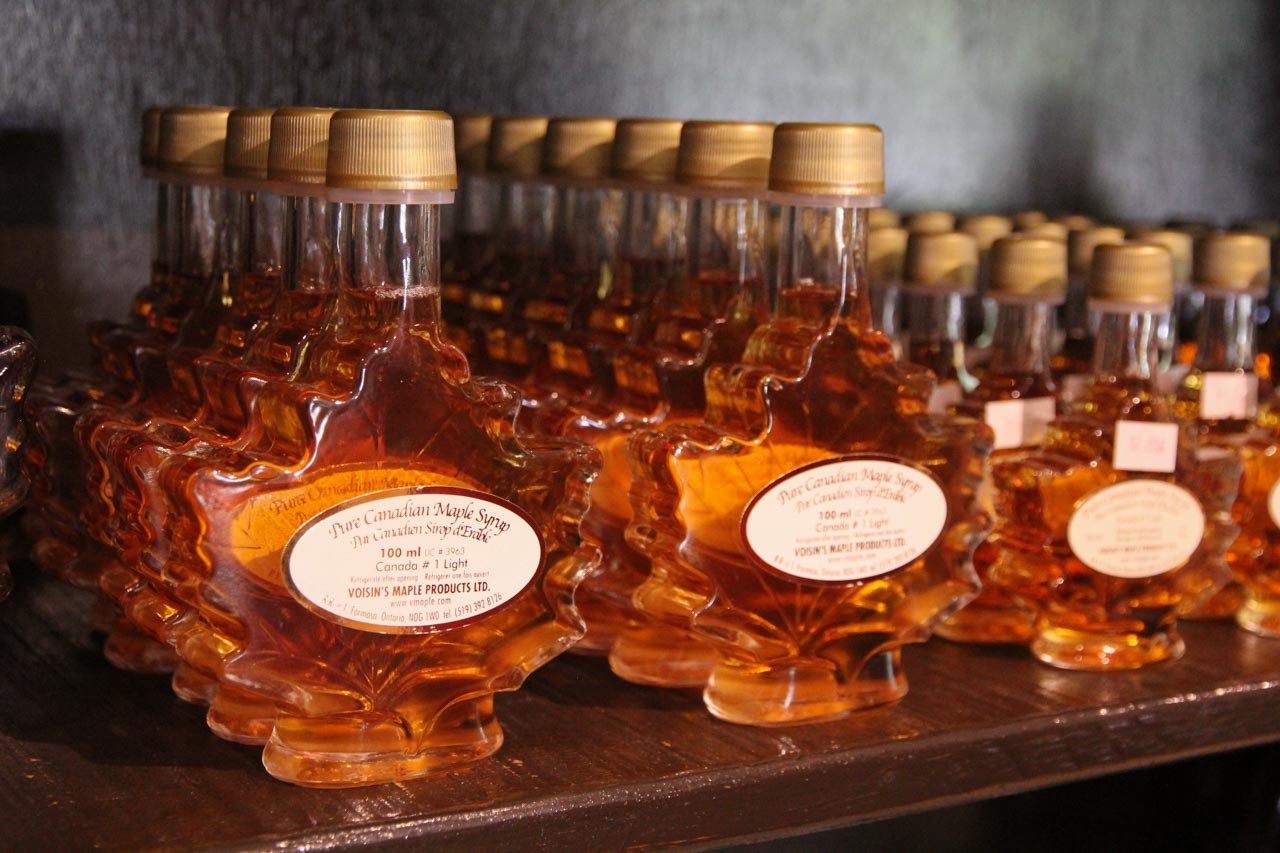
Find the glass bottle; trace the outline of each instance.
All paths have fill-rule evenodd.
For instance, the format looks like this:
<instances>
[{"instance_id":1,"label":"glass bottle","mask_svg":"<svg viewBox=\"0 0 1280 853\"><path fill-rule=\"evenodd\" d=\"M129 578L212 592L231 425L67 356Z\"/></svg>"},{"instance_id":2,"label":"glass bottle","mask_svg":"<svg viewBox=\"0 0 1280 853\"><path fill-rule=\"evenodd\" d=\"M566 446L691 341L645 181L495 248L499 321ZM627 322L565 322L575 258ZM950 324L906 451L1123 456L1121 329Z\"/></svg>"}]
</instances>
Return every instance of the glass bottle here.
<instances>
[{"instance_id":1,"label":"glass bottle","mask_svg":"<svg viewBox=\"0 0 1280 853\"><path fill-rule=\"evenodd\" d=\"M1060 322L1063 339L1054 359L1054 373L1059 382L1063 399L1070 401L1089 383L1094 343L1094 331L1090 326L1087 293L1093 255L1099 245L1121 243L1125 238L1124 230L1117 227L1101 226L1069 230L1067 239L1069 274L1067 298L1061 310Z\"/></svg>"},{"instance_id":2,"label":"glass bottle","mask_svg":"<svg viewBox=\"0 0 1280 853\"><path fill-rule=\"evenodd\" d=\"M1176 388L1188 371L1190 359L1184 363L1176 357L1178 348L1188 342L1194 352L1195 340L1195 319L1199 311L1199 298L1191 288L1192 238L1188 233L1169 229L1139 228L1129 230L1130 239L1162 246L1171 253L1174 273L1174 305L1167 322L1162 327L1159 334L1160 344L1159 374L1162 382L1169 391Z\"/></svg>"},{"instance_id":3,"label":"glass bottle","mask_svg":"<svg viewBox=\"0 0 1280 853\"><path fill-rule=\"evenodd\" d=\"M571 403L605 399L615 393L613 353L622 346L640 342L646 317L655 294L681 273L687 200L673 193L682 121L628 118L617 121L612 151L611 182L620 192L617 240L606 236L608 257L597 289L586 297L568 329L547 338L547 370L539 372L540 393L530 398L522 415L531 430L553 433Z\"/></svg>"},{"instance_id":4,"label":"glass bottle","mask_svg":"<svg viewBox=\"0 0 1280 853\"><path fill-rule=\"evenodd\" d=\"M902 224L900 215L895 210L885 207L868 209L867 227L870 232L883 228L899 228Z\"/></svg>"},{"instance_id":5,"label":"glass bottle","mask_svg":"<svg viewBox=\"0 0 1280 853\"><path fill-rule=\"evenodd\" d=\"M868 231L867 265L872 326L887 336L893 344L895 355L901 358L903 347L903 331L900 327L902 276L908 236L906 229L898 227L871 227Z\"/></svg>"},{"instance_id":6,"label":"glass bottle","mask_svg":"<svg viewBox=\"0 0 1280 853\"><path fill-rule=\"evenodd\" d=\"M611 193L602 183L608 178L616 121L612 118L551 118L543 141L539 180L553 195L545 209L551 224L542 236L539 259L528 274L526 285L514 291L505 325L488 333L489 356L495 375L516 384L528 396L530 405L536 405L542 394L539 377L547 370L547 342L575 325L574 318L603 278L609 241L606 229L617 230L610 216Z\"/></svg>"},{"instance_id":7,"label":"glass bottle","mask_svg":"<svg viewBox=\"0 0 1280 853\"><path fill-rule=\"evenodd\" d=\"M592 487L590 508L582 520L583 531L602 544L602 561L582 581L575 600L589 629L574 651L609 654L613 671L630 681L671 686L704 685L714 659L709 647L684 633L676 633L639 616L630 600L650 571L649 561L626 543L624 534L631 517L629 494L631 475L626 450L628 437L638 429L701 420L707 405L702 375L707 364L740 360L747 339L767 309L764 268L767 215L763 198L766 189L773 125L763 123L733 122L686 122L680 132L675 187L688 209L680 269L656 287L647 314L637 320L635 338L613 349L614 391L598 400L572 403L556 423L556 433L586 441L601 452L605 465Z\"/></svg>"},{"instance_id":8,"label":"glass bottle","mask_svg":"<svg viewBox=\"0 0 1280 853\"><path fill-rule=\"evenodd\" d=\"M499 180L487 173L486 162L493 118L491 114L474 113L454 115L455 139L459 184L454 205L444 206L441 216L441 294L443 315L449 342L470 355L471 338L468 332L468 295L471 287L493 264L494 231L499 209Z\"/></svg>"},{"instance_id":9,"label":"glass bottle","mask_svg":"<svg viewBox=\"0 0 1280 853\"><path fill-rule=\"evenodd\" d=\"M1156 389L1160 315L1169 312L1174 294L1170 253L1150 243L1100 244L1093 257L1088 293L1090 309L1099 314L1092 380L1049 428L1044 449L995 461L990 467L996 495L997 526L991 538L1001 547L988 575L1038 612L1031 650L1042 662L1066 669L1130 669L1181 656L1185 648L1175 621L1212 595L1230 577L1222 556L1238 530L1229 511L1239 482L1240 464L1230 453L1210 448L1199 452L1191 426L1177 421L1171 397Z\"/></svg>"},{"instance_id":10,"label":"glass bottle","mask_svg":"<svg viewBox=\"0 0 1280 853\"><path fill-rule=\"evenodd\" d=\"M22 403L36 366L35 344L24 330L13 326L0 326L0 438L4 439L0 447L0 518L7 517L21 506L26 496L28 485L23 476L18 455L27 431L22 419ZM0 555L0 602L7 597L12 587L11 575L4 555Z\"/></svg>"},{"instance_id":11,"label":"glass bottle","mask_svg":"<svg viewBox=\"0 0 1280 853\"><path fill-rule=\"evenodd\" d=\"M1013 222L1009 217L993 214L976 214L962 217L957 229L971 235L977 241L979 253L979 264L976 291L965 303L965 340L970 346L969 356L973 364L985 363L994 333L996 303L986 298L989 281L990 251L994 241L1013 233Z\"/></svg>"},{"instance_id":12,"label":"glass bottle","mask_svg":"<svg viewBox=\"0 0 1280 853\"><path fill-rule=\"evenodd\" d=\"M959 232L913 233L907 243L903 274L903 292L906 300L907 332L906 359L911 362L929 368L938 379L928 403L929 413L945 413L976 387L979 381L969 372L966 362L963 326L965 298L973 293L977 274L979 255L976 241L970 235Z\"/></svg>"},{"instance_id":13,"label":"glass bottle","mask_svg":"<svg viewBox=\"0 0 1280 853\"><path fill-rule=\"evenodd\" d=\"M928 370L895 361L888 338L871 328L866 288L866 212L883 194L882 134L876 126L786 124L775 129L769 183L784 220L777 300L769 319L755 330L738 365L712 365L706 372L706 422L637 433L628 447L634 461L629 541L665 570L660 589L649 584L635 600L640 609L670 624L682 613L685 626L714 647L718 660L704 691L705 704L717 718L758 725L780 725L836 718L862 707L897 700L906 690L899 647L926 638L931 626L977 593L971 550L986 535L986 520L974 498L991 440L988 429L969 419L923 415L932 382Z\"/></svg>"},{"instance_id":14,"label":"glass bottle","mask_svg":"<svg viewBox=\"0 0 1280 853\"><path fill-rule=\"evenodd\" d=\"M989 296L998 306L990 361L977 387L955 408L959 412L984 421L994 432L994 448L990 460L992 464L1023 449L1037 447L1044 441L1046 429L1057 413L1056 387L1049 367L1053 350L1056 308L1065 300L1067 276L1066 245L1060 240L1019 235L998 239L991 249ZM937 626L936 634L952 641L988 643L1028 643L1033 636L1036 612L990 580L988 569L999 553L998 539L991 537L977 548L973 560L983 587L978 597ZM985 510L996 517L991 479L985 479L980 494Z\"/></svg>"},{"instance_id":15,"label":"glass bottle","mask_svg":"<svg viewBox=\"0 0 1280 853\"><path fill-rule=\"evenodd\" d=\"M331 119L327 179L331 210L350 225L339 254L347 283L338 300L335 345L322 367L353 376L352 391L339 395L298 389L300 461L284 463L266 453L249 466L202 471L189 480L186 497L201 518L196 550L205 565L200 592L212 619L232 622L241 645L219 666L219 681L276 703L278 708L263 763L275 777L307 786L336 787L402 780L459 766L493 753L502 738L493 710L493 692L517 688L525 675L570 645L583 631L571 599L584 547L575 529L599 457L578 443L515 438L513 426L520 399L511 387L493 380L470 380L462 353L445 343L440 323L438 205L450 199L455 182L452 121L440 112L343 110Z\"/></svg>"},{"instance_id":16,"label":"glass bottle","mask_svg":"<svg viewBox=\"0 0 1280 853\"><path fill-rule=\"evenodd\" d=\"M923 210L909 214L903 219L902 224L910 233L945 233L954 231L956 227L956 216L948 211L938 210Z\"/></svg>"},{"instance_id":17,"label":"glass bottle","mask_svg":"<svg viewBox=\"0 0 1280 853\"><path fill-rule=\"evenodd\" d=\"M1259 316L1257 370L1261 383L1267 395L1276 388L1276 361L1280 354L1280 220L1252 219L1233 223L1232 231L1262 234L1271 242L1271 278L1265 303L1260 307Z\"/></svg>"},{"instance_id":18,"label":"glass bottle","mask_svg":"<svg viewBox=\"0 0 1280 853\"><path fill-rule=\"evenodd\" d=\"M1071 231L1086 231L1091 229L1097 227L1097 223L1091 217L1081 214L1061 214L1052 218L1051 221L1061 225Z\"/></svg>"},{"instance_id":19,"label":"glass bottle","mask_svg":"<svg viewBox=\"0 0 1280 853\"><path fill-rule=\"evenodd\" d=\"M1280 436L1258 425L1258 377L1254 371L1256 312L1265 295L1270 271L1270 246L1262 234L1210 233L1195 242L1194 285L1202 296L1195 359L1177 389L1176 410L1179 417L1194 426L1202 443L1239 453L1244 470L1234 514L1242 529L1226 556L1235 580L1188 615L1192 618L1212 619L1237 617L1245 628L1272 623L1259 633L1280 634L1280 605L1274 590L1280 582L1280 533L1270 511L1270 491L1280 477Z\"/></svg>"},{"instance_id":20,"label":"glass bottle","mask_svg":"<svg viewBox=\"0 0 1280 853\"><path fill-rule=\"evenodd\" d=\"M1015 230L1019 232L1024 232L1049 222L1048 217L1044 212L1037 210L1024 210L1012 214L1011 217L1013 221Z\"/></svg>"},{"instance_id":21,"label":"glass bottle","mask_svg":"<svg viewBox=\"0 0 1280 853\"><path fill-rule=\"evenodd\" d=\"M514 309L520 295L542 286L545 281L555 203L552 188L541 178L540 169L548 121L545 116L503 116L492 121L486 163L487 172L501 182L498 216L494 226L491 264L468 287L468 327L472 339L469 351L469 363L476 372L510 380L513 373L525 374L529 371L528 355L509 335Z\"/></svg>"}]
</instances>

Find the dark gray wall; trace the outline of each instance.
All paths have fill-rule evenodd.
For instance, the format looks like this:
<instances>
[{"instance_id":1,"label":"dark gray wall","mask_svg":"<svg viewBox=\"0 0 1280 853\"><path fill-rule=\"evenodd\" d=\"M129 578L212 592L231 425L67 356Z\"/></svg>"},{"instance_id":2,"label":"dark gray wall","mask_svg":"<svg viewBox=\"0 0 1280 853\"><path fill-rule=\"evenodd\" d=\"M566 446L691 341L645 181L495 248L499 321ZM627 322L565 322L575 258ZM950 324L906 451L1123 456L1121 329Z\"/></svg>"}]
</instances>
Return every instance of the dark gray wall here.
<instances>
[{"instance_id":1,"label":"dark gray wall","mask_svg":"<svg viewBox=\"0 0 1280 853\"><path fill-rule=\"evenodd\" d=\"M814 0L720 0L436 2L48 0L0 0L0 286L29 296L32 326L52 363L65 363L82 356L81 324L99 315L120 315L145 272L151 197L134 167L140 109L158 103L312 104L783 120L874 121L886 130L890 203L905 209L923 206L994 210L1033 206L1129 219L1201 214L1222 220L1280 212L1276 140L1280 124L1279 4L1265 0Z\"/></svg>"}]
</instances>

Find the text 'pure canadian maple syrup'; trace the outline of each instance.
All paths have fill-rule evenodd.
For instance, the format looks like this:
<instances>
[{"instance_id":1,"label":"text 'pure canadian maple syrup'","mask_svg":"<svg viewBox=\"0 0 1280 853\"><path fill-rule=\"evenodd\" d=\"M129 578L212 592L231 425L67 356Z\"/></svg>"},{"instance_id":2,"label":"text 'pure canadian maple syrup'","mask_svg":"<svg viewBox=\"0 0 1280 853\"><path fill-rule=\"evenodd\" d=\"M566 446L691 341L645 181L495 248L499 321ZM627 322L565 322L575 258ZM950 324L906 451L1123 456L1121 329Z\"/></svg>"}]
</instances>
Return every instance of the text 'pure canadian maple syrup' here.
<instances>
[{"instance_id":1,"label":"text 'pure canadian maple syrup'","mask_svg":"<svg viewBox=\"0 0 1280 853\"><path fill-rule=\"evenodd\" d=\"M883 194L882 133L872 125L778 125L773 140L769 189L783 206L778 298L767 320L754 330L740 362L707 369L705 425L675 425L633 436L633 520L627 538L652 561L653 573L634 599L652 617L690 630L715 649L717 660L703 693L708 710L725 720L758 725L779 725L828 719L899 698L907 689L899 656L902 643L923 640L933 624L978 592L970 556L987 529L975 498L991 434L974 420L923 414L933 383L927 370L895 362L889 340L871 327L866 288L866 212Z\"/></svg>"},{"instance_id":2,"label":"text 'pure canadian maple syrup'","mask_svg":"<svg viewBox=\"0 0 1280 853\"><path fill-rule=\"evenodd\" d=\"M1175 419L1172 399L1156 386L1161 316L1170 310L1173 294L1171 257L1164 248L1150 244L1124 243L1098 245L1092 260L1088 293L1090 308L1099 315L1092 379L1049 429L1042 449L997 460L990 466L996 494L997 525L990 538L1000 549L988 571L992 581L1038 612L1031 650L1043 662L1067 669L1129 669L1179 657L1185 649L1175 621L1205 600L1229 578L1222 556L1238 529L1229 514L1239 481L1240 464L1230 453L1216 448L1198 449L1193 429Z\"/></svg>"},{"instance_id":3,"label":"text 'pure canadian maple syrup'","mask_svg":"<svg viewBox=\"0 0 1280 853\"><path fill-rule=\"evenodd\" d=\"M248 466L214 468L196 473L185 487L200 524L196 550L204 566L201 597L222 610L211 614L239 643L219 666L218 681L276 707L263 764L277 778L314 786L345 786L404 779L453 767L493 753L502 738L493 710L493 692L518 687L527 673L569 646L583 632L571 600L584 546L575 529L597 457L581 444L550 440L516 440L512 430L519 399L508 385L469 379L465 358L441 337L437 205L449 200L455 181L451 121L441 112L338 111L330 122L328 177L330 219L349 223L338 235L342 284L328 336L311 346L328 354L324 369L351 377L350 391L336 394L283 381L262 391L291 402L303 454L291 461L261 451Z\"/></svg>"},{"instance_id":4,"label":"text 'pure canadian maple syrup'","mask_svg":"<svg viewBox=\"0 0 1280 853\"><path fill-rule=\"evenodd\" d=\"M1067 283L1066 245L1060 240L1015 236L998 239L991 248L988 295L997 306L990 358L980 382L955 409L985 422L994 432L994 448L990 463L1043 443L1048 426L1057 414L1056 386L1051 373L1056 310L1065 298ZM977 598L937 626L936 633L952 641L991 643L1026 643L1033 638L1036 611L991 579L988 569L999 554L999 546L990 538L976 549L973 562L984 587ZM995 517L997 513L990 477L986 478L981 494L984 508Z\"/></svg>"}]
</instances>

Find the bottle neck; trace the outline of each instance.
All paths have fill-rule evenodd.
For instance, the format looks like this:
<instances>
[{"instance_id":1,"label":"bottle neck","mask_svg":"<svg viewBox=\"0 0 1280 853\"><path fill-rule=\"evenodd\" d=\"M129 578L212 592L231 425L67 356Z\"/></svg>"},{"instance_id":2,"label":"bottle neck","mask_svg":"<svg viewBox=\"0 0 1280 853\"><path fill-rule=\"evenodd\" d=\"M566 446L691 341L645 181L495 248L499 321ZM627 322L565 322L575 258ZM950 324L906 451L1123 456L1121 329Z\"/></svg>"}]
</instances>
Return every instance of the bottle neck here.
<instances>
[{"instance_id":1,"label":"bottle neck","mask_svg":"<svg viewBox=\"0 0 1280 853\"><path fill-rule=\"evenodd\" d=\"M1138 380L1145 383L1154 381L1160 353L1159 348L1160 322L1163 312L1149 312L1115 313L1107 311L1100 314L1094 348L1093 370L1096 377L1111 382L1121 379Z\"/></svg>"},{"instance_id":2,"label":"bottle neck","mask_svg":"<svg viewBox=\"0 0 1280 853\"><path fill-rule=\"evenodd\" d=\"M185 278L206 281L212 278L222 264L229 265L232 259L228 256L227 234L237 229L228 227L228 221L240 211L236 194L222 188L202 185L182 185L177 188L177 221L173 271Z\"/></svg>"},{"instance_id":3,"label":"bottle neck","mask_svg":"<svg viewBox=\"0 0 1280 853\"><path fill-rule=\"evenodd\" d=\"M1255 340L1255 315L1259 297L1248 293L1222 293L1206 292L1198 321L1194 367L1203 371L1253 371L1256 353Z\"/></svg>"},{"instance_id":4,"label":"bottle neck","mask_svg":"<svg viewBox=\"0 0 1280 853\"><path fill-rule=\"evenodd\" d=\"M997 303L996 319L988 370L993 373L1010 374L1030 374L1048 377L1050 373L1055 327L1055 306L1041 302L1001 302Z\"/></svg>"},{"instance_id":5,"label":"bottle neck","mask_svg":"<svg viewBox=\"0 0 1280 853\"><path fill-rule=\"evenodd\" d=\"M550 268L555 273L567 274L599 272L609 255L608 241L611 234L616 238L616 223L610 223L606 216L606 198L608 191L600 188L573 186L559 186L556 190L550 252Z\"/></svg>"},{"instance_id":6,"label":"bottle neck","mask_svg":"<svg viewBox=\"0 0 1280 853\"><path fill-rule=\"evenodd\" d=\"M349 297L346 319L364 331L389 331L440 334L440 296L439 205L422 204L344 204L330 206L349 210L350 231L349 252L338 251L349 258L346 293Z\"/></svg>"},{"instance_id":7,"label":"bottle neck","mask_svg":"<svg viewBox=\"0 0 1280 853\"><path fill-rule=\"evenodd\" d=\"M448 215L452 218L454 234L473 236L490 235L494 232L498 217L500 196L498 183L491 177L483 174L460 174L459 187L455 204L441 207L441 219Z\"/></svg>"},{"instance_id":8,"label":"bottle neck","mask_svg":"<svg viewBox=\"0 0 1280 853\"><path fill-rule=\"evenodd\" d=\"M627 310L642 311L646 309L659 289L678 275L685 258L687 199L669 193L650 190L631 190L625 195L618 245L617 266L608 302L618 306L627 306Z\"/></svg>"},{"instance_id":9,"label":"bottle neck","mask_svg":"<svg viewBox=\"0 0 1280 853\"><path fill-rule=\"evenodd\" d=\"M547 257L550 251L552 227L555 217L555 195L552 187L546 184L523 181L511 181L503 187L497 224L494 231L496 256L522 259L521 263Z\"/></svg>"},{"instance_id":10,"label":"bottle neck","mask_svg":"<svg viewBox=\"0 0 1280 853\"><path fill-rule=\"evenodd\" d=\"M711 320L729 315L740 320L752 317L763 320L769 304L765 273L768 217L766 204L759 199L695 198L689 204L686 244L687 262L684 288L676 284L676 303L683 315Z\"/></svg>"},{"instance_id":11,"label":"bottle neck","mask_svg":"<svg viewBox=\"0 0 1280 853\"><path fill-rule=\"evenodd\" d=\"M321 197L301 196L289 196L284 199L285 235L283 250L283 284L286 291L332 291L337 289L343 281L343 261L349 251L351 205L331 204Z\"/></svg>"},{"instance_id":12,"label":"bottle neck","mask_svg":"<svg viewBox=\"0 0 1280 853\"><path fill-rule=\"evenodd\" d=\"M870 305L867 288L866 259L867 228L865 210L861 208L784 206L781 211L783 231L778 260L778 290L773 316L805 324L843 324L855 330L871 329Z\"/></svg>"}]
</instances>

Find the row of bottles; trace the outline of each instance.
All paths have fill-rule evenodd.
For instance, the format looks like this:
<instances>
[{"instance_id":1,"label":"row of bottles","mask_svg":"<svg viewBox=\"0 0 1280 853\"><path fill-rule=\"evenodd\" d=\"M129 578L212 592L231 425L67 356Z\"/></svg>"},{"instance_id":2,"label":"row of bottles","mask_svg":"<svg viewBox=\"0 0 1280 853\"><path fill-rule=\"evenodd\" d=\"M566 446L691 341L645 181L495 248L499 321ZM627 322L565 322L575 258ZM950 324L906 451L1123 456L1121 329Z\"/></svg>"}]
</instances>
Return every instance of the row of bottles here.
<instances>
[{"instance_id":1,"label":"row of bottles","mask_svg":"<svg viewBox=\"0 0 1280 853\"><path fill-rule=\"evenodd\" d=\"M98 593L108 659L127 670L172 672L176 695L204 706L218 736L264 747L264 765L277 778L317 787L368 784L429 774L490 755L502 742L492 700L563 650L605 656L619 677L646 685L701 688L710 713L738 723L775 725L831 719L905 694L901 647L938 633L957 641L1026 643L1042 661L1068 668L1134 667L1179 655L1178 616L1226 615L1263 634L1280 634L1270 576L1270 407L1256 404L1253 313L1268 274L1265 238L1211 233L1195 244L1194 294L1180 297L1202 326L1194 350L1178 348L1173 255L1163 242L1126 242L1087 223L1024 223L920 213L903 224L884 209L883 138L876 126L447 115L420 111L171 107L144 116L143 165L158 186L153 270L124 322L93 325L94 370L37 383L28 395L31 554L44 570Z\"/></svg>"}]
</instances>

